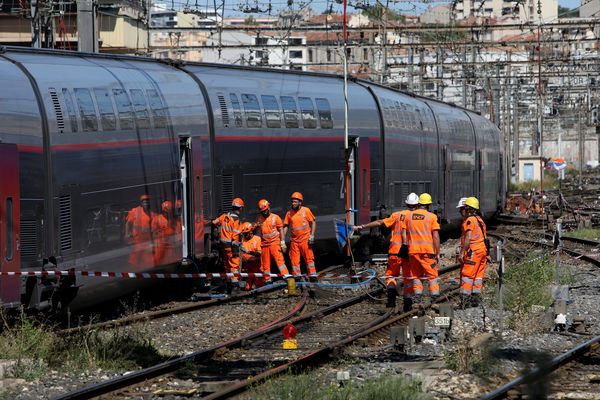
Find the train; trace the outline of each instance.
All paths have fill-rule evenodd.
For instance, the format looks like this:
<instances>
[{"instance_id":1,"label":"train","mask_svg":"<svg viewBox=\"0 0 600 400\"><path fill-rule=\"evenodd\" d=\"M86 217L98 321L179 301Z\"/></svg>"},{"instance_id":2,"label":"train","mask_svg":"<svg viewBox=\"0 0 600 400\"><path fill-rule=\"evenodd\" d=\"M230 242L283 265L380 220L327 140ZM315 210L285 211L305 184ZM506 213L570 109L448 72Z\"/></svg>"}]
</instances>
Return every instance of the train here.
<instances>
[{"instance_id":1,"label":"train","mask_svg":"<svg viewBox=\"0 0 600 400\"><path fill-rule=\"evenodd\" d=\"M268 198L275 213L284 216L291 192L300 191L316 216L317 228L315 248L317 254L338 251L333 221L345 218L344 177L346 155L351 165L351 223L364 224L402 207L409 192L429 192L443 226L456 226L461 220L455 206L460 197L472 194L480 198L482 214L492 216L502 204L505 194L505 159L502 134L494 124L474 111L351 77L348 83L348 152L345 148L343 78L338 75L242 66L173 61L121 55L91 54L58 50L0 47L0 269L1 273L52 270L138 272L179 270L184 259L200 265L213 251L209 220L230 209L232 198L241 196L247 204L242 217L252 222L257 216L256 201ZM32 277L25 279L5 274L0 278L0 303L5 307L45 308L56 298L73 307L83 307L116 297L142 284L143 280L67 277L58 282ZM182 234L178 237L174 257L163 265L131 263L132 245L124 233L127 215L145 193L150 199L150 207L159 213L161 202L168 200L178 205Z\"/></svg>"}]
</instances>

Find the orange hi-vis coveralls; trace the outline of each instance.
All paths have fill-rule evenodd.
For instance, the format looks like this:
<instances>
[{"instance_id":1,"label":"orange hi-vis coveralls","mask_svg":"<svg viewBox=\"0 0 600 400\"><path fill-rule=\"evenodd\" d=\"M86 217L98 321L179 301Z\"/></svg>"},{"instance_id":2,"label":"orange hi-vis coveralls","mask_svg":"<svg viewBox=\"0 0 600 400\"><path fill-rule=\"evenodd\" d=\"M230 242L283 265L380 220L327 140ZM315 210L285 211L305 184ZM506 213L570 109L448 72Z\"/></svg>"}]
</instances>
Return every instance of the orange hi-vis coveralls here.
<instances>
[{"instance_id":1,"label":"orange hi-vis coveralls","mask_svg":"<svg viewBox=\"0 0 600 400\"><path fill-rule=\"evenodd\" d=\"M409 259L411 274L413 278L413 293L416 295L421 295L423 291L423 285L420 279L421 275L429 281L429 292L431 296L438 296L440 292L438 280L438 271L434 268L436 261L433 244L433 232L440 229L436 215L424 209L418 209L411 212L405 221L406 231L409 250Z\"/></svg>"},{"instance_id":2,"label":"orange hi-vis coveralls","mask_svg":"<svg viewBox=\"0 0 600 400\"><path fill-rule=\"evenodd\" d=\"M162 265L180 261L181 252L182 228L181 220L177 218L174 220L169 220L165 215L159 214L153 219L152 228L156 235L156 246L154 256L155 265Z\"/></svg>"},{"instance_id":3,"label":"orange hi-vis coveralls","mask_svg":"<svg viewBox=\"0 0 600 400\"><path fill-rule=\"evenodd\" d=\"M230 273L239 274L240 260L239 254L234 254L232 250L232 243L236 242L239 245L241 241L241 222L238 215L232 212L228 213L225 213L211 222L219 228L219 242L224 265L226 272ZM235 276L231 279L233 283L238 281L238 277Z\"/></svg>"},{"instance_id":4,"label":"orange hi-vis coveralls","mask_svg":"<svg viewBox=\"0 0 600 400\"><path fill-rule=\"evenodd\" d=\"M260 231L262 239L262 250L261 259L263 272L267 273L271 273L271 258L273 258L279 270L279 273L283 275L288 275L289 273L285 263L280 241L280 234L283 224L281 218L272 212L267 218L261 215L257 218L257 224L260 224ZM269 277L265 277L265 282L271 278Z\"/></svg>"},{"instance_id":5,"label":"orange hi-vis coveralls","mask_svg":"<svg viewBox=\"0 0 600 400\"><path fill-rule=\"evenodd\" d=\"M141 205L130 210L126 219L126 223L131 224L131 233L133 248L129 257L129 263L133 266L144 268L151 268L154 264L154 251L152 225L153 221L156 217L155 213L151 212L147 214Z\"/></svg>"},{"instance_id":6,"label":"orange hi-vis coveralls","mask_svg":"<svg viewBox=\"0 0 600 400\"><path fill-rule=\"evenodd\" d=\"M243 252L242 253L242 268L249 273L259 273L263 272L261 265L261 257L262 255L261 250L261 238L254 234L251 239L247 240L244 239L241 244L242 248L248 251L255 252L261 253L261 255L257 256ZM263 285L264 279L256 277L248 277L246 280L245 290L249 290L253 287L259 288Z\"/></svg>"},{"instance_id":7,"label":"orange hi-vis coveralls","mask_svg":"<svg viewBox=\"0 0 600 400\"><path fill-rule=\"evenodd\" d=\"M391 214L388 218L383 219L383 224L388 228L392 229L388 254L388 265L385 273L386 279L386 287L396 286L396 279L400 274L400 269L402 266L403 286L404 297L408 297L412 292L413 279L410 272L408 260L402 260L398 254L402 245L402 232L405 227L405 220L410 213L410 210L403 210Z\"/></svg>"},{"instance_id":8,"label":"orange hi-vis coveralls","mask_svg":"<svg viewBox=\"0 0 600 400\"><path fill-rule=\"evenodd\" d=\"M463 264L461 270L461 293L466 295L475 294L480 294L483 287L483 280L487 264L487 251L484 240L487 233L487 229L485 224L481 218L477 216L470 216L462 223L462 233L461 244L464 244L466 234L469 230L471 234L469 243L469 247L463 255Z\"/></svg>"},{"instance_id":9,"label":"orange hi-vis coveralls","mask_svg":"<svg viewBox=\"0 0 600 400\"><path fill-rule=\"evenodd\" d=\"M316 271L313 252L308 242L311 232L310 223L315 221L315 217L309 208L302 206L296 211L292 210L288 211L283 222L284 226L290 226L291 234L291 240L289 252L290 260L292 267L292 274L296 276L301 274L300 265L300 256L304 259L308 270L308 274L315 275Z\"/></svg>"}]
</instances>

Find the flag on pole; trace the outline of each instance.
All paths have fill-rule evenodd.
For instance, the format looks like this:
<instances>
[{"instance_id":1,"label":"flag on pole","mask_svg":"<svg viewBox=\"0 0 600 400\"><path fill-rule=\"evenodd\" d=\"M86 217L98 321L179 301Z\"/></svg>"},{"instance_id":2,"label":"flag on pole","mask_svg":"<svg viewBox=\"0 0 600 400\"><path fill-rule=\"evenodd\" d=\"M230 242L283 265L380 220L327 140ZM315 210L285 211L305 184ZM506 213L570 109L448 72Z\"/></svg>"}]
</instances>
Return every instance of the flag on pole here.
<instances>
[{"instance_id":1,"label":"flag on pole","mask_svg":"<svg viewBox=\"0 0 600 400\"><path fill-rule=\"evenodd\" d=\"M334 219L334 226L336 237L341 250L346 245L348 237L352 234L354 225L347 225L343 220Z\"/></svg>"}]
</instances>

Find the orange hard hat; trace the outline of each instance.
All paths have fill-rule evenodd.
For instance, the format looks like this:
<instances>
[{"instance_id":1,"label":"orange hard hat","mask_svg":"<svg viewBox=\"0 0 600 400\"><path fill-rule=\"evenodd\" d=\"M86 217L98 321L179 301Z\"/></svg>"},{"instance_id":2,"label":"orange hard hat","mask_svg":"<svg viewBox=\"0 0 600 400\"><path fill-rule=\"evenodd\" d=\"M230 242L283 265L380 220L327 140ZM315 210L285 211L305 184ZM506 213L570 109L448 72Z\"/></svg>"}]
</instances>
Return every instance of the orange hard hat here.
<instances>
[{"instance_id":1,"label":"orange hard hat","mask_svg":"<svg viewBox=\"0 0 600 400\"><path fill-rule=\"evenodd\" d=\"M172 211L173 210L173 206L172 202L167 200L168 201L164 201L161 205L161 208L163 212L167 212L167 213Z\"/></svg>"},{"instance_id":2,"label":"orange hard hat","mask_svg":"<svg viewBox=\"0 0 600 400\"><path fill-rule=\"evenodd\" d=\"M244 201L240 198L234 198L232 201L232 207L237 207L239 208L244 207Z\"/></svg>"},{"instance_id":3,"label":"orange hard hat","mask_svg":"<svg viewBox=\"0 0 600 400\"><path fill-rule=\"evenodd\" d=\"M254 227L253 227L252 223L248 222L246 222L242 224L242 233L247 233L252 232Z\"/></svg>"},{"instance_id":4,"label":"orange hard hat","mask_svg":"<svg viewBox=\"0 0 600 400\"><path fill-rule=\"evenodd\" d=\"M140 196L139 200L141 201L150 200L150 196L148 194L144 194Z\"/></svg>"},{"instance_id":5,"label":"orange hard hat","mask_svg":"<svg viewBox=\"0 0 600 400\"><path fill-rule=\"evenodd\" d=\"M291 199L296 199L302 201L303 201L303 195L299 192L294 192L293 194L292 192Z\"/></svg>"},{"instance_id":6,"label":"orange hard hat","mask_svg":"<svg viewBox=\"0 0 600 400\"><path fill-rule=\"evenodd\" d=\"M261 212L269 208L270 207L270 203L265 199L261 199L258 203L258 208Z\"/></svg>"}]
</instances>

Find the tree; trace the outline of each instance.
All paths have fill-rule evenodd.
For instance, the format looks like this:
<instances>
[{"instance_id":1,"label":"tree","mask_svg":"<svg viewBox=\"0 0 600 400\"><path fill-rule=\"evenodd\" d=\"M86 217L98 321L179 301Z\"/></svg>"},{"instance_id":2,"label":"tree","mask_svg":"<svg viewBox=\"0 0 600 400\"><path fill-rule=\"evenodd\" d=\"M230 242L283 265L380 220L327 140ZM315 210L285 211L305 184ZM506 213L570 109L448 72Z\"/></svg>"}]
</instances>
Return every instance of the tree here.
<instances>
[{"instance_id":1,"label":"tree","mask_svg":"<svg viewBox=\"0 0 600 400\"><path fill-rule=\"evenodd\" d=\"M579 10L577 9L569 9L568 7L564 7L559 5L558 8L558 17L561 18L575 18L579 17Z\"/></svg>"}]
</instances>

